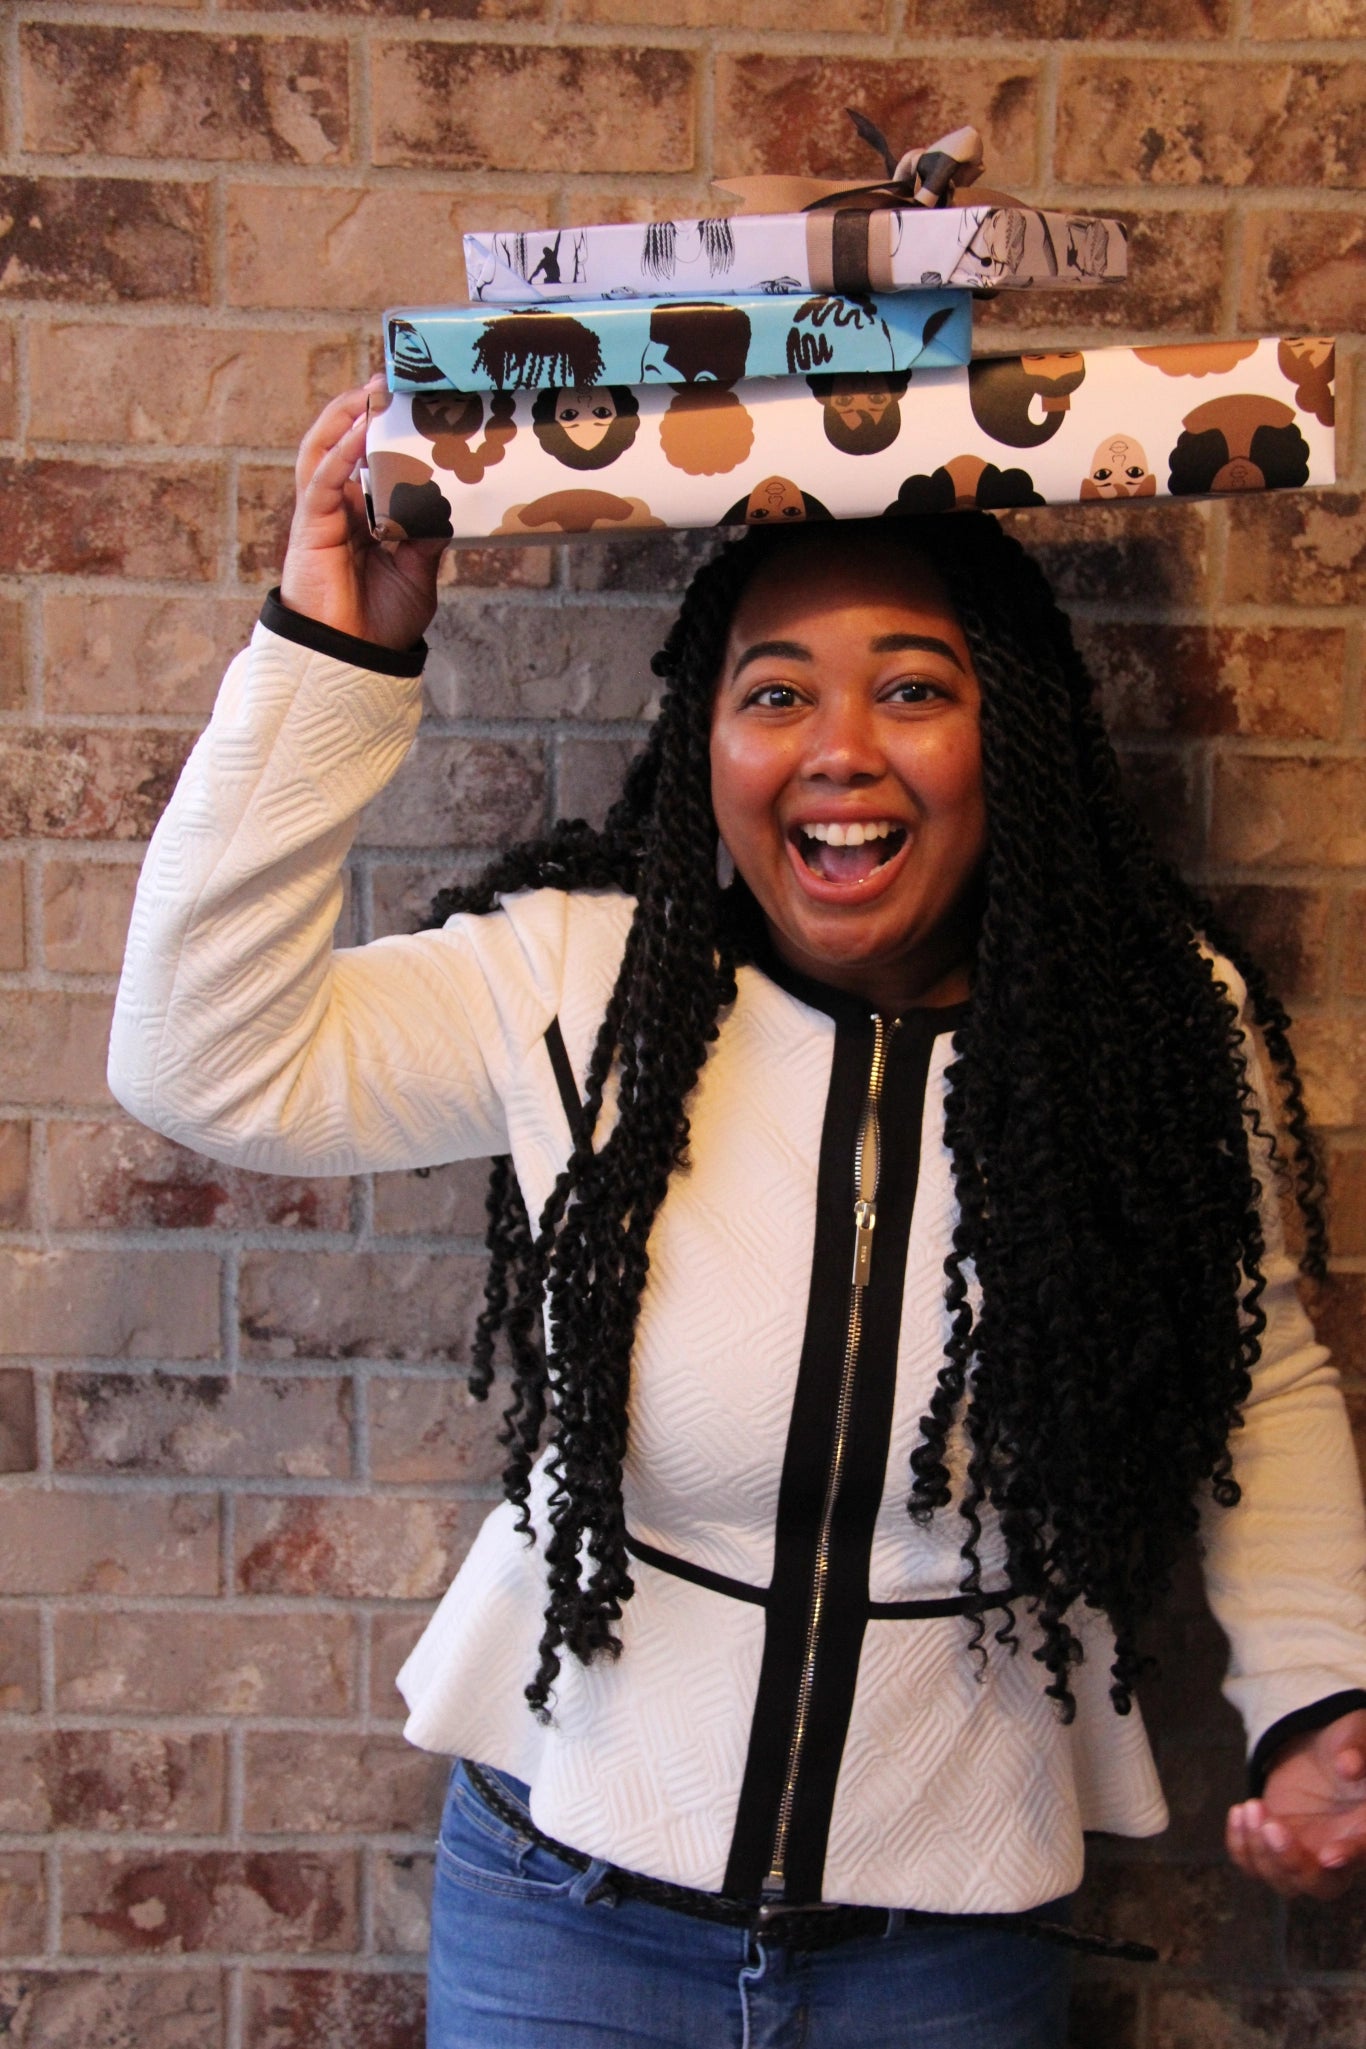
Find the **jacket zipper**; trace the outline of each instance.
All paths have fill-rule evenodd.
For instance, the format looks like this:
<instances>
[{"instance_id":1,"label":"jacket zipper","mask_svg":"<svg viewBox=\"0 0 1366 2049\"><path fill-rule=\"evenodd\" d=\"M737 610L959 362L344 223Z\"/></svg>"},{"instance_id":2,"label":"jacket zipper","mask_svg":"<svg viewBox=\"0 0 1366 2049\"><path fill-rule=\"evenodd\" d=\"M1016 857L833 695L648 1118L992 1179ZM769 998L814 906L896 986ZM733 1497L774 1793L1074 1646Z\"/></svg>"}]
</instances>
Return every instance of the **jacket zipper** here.
<instances>
[{"instance_id":1,"label":"jacket zipper","mask_svg":"<svg viewBox=\"0 0 1366 2049\"><path fill-rule=\"evenodd\" d=\"M769 1872L760 1891L763 1901L780 1899L786 1886L785 1868L796 1790L807 1732L828 1578L831 1531L841 1483L862 1332L864 1294L870 1278L881 1148L879 1110L889 1039L897 1024L875 1014L873 1048L854 1161L854 1249L842 1368L832 1449L822 1507L801 1672Z\"/></svg>"}]
</instances>

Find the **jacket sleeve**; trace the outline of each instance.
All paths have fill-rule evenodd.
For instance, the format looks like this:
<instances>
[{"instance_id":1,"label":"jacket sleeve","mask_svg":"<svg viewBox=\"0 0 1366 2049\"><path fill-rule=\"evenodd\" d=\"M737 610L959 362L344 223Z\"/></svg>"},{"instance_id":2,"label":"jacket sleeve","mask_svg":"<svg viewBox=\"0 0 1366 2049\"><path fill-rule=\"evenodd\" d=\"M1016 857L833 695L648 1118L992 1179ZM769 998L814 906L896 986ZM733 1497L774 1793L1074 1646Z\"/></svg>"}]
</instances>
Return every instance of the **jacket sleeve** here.
<instances>
[{"instance_id":1,"label":"jacket sleeve","mask_svg":"<svg viewBox=\"0 0 1366 2049\"><path fill-rule=\"evenodd\" d=\"M1356 1457L1338 1376L1298 1300L1296 1263L1287 1255L1275 1169L1265 1140L1253 1135L1253 1158L1262 1188L1266 1328L1242 1427L1232 1438L1233 1467L1243 1498L1232 1510L1207 1504L1202 1524L1205 1584L1211 1607L1229 1640L1231 1656L1223 1690L1245 1722L1255 1791L1280 1740L1366 1703L1366 1529ZM1244 1045L1265 1131L1275 1128L1267 1073L1245 1009ZM1221 962L1220 975L1241 996L1238 977Z\"/></svg>"},{"instance_id":2,"label":"jacket sleeve","mask_svg":"<svg viewBox=\"0 0 1366 2049\"><path fill-rule=\"evenodd\" d=\"M112 1030L109 1073L113 1094L135 1117L197 1150L255 1170L319 1175L425 1165L507 1149L502 1089L514 1060L506 996L495 995L486 971L487 927L505 919L466 919L438 931L333 952L332 937L342 898L340 872L363 807L392 777L409 749L421 713L418 675L379 673L343 657L257 626L251 643L231 664L212 715L151 842L138 890Z\"/></svg>"}]
</instances>

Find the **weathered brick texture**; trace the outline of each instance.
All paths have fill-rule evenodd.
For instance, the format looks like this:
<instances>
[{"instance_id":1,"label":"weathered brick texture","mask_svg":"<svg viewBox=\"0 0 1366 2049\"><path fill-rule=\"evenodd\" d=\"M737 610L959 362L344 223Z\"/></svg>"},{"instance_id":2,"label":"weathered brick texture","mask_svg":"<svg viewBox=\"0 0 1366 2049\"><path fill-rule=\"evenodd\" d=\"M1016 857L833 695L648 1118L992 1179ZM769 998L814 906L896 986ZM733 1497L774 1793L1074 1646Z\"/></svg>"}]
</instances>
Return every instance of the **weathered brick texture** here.
<instances>
[{"instance_id":1,"label":"weathered brick texture","mask_svg":"<svg viewBox=\"0 0 1366 2049\"><path fill-rule=\"evenodd\" d=\"M13 74L0 116L0 1707L0 2037L27 2049L420 2049L432 1830L444 1765L403 1745L395 1676L497 1491L499 1410L462 1386L483 1272L483 1164L351 1179L256 1178L140 1130L111 1105L102 1076L109 1009L139 856L283 551L297 435L326 396L377 365L383 305L463 295L462 232L705 208L713 172L877 173L843 111L859 105L901 146L972 118L988 132L987 184L1120 215L1130 229L1131 279L1104 292L1001 294L976 309L982 348L1339 330L1339 487L1310 494L1007 513L1072 608L1134 796L1161 847L1188 866L1292 1003L1311 1110L1327 1138L1335 1265L1314 1303L1366 1453L1366 368L1366 165L1360 117L1366 39L1357 0L734 0L148 0L84 7L24 0L7 30ZM434 889L559 812L600 819L657 703L649 658L711 534L451 553L443 566L422 736L395 783L362 820L340 938L413 929ZM1167 1837L1097 1848L1077 1919L1159 1943L1154 1971L1086 1964L1074 1999L1072 2049L1366 2049L1366 1919L1359 1903L1284 1911L1228 1873L1222 1815L1243 1784L1240 1731L1217 1691L1224 1650L1188 1572L1173 1599L1144 1699L1174 1817Z\"/></svg>"}]
</instances>

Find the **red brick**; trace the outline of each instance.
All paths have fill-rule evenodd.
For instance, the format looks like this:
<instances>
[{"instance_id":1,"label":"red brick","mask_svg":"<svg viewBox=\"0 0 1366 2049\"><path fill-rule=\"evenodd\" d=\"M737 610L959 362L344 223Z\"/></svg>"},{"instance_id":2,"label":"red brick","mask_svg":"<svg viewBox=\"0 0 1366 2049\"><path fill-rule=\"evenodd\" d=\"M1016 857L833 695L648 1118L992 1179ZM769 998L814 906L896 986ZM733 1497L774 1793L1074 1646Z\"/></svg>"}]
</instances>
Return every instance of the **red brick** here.
<instances>
[{"instance_id":1,"label":"red brick","mask_svg":"<svg viewBox=\"0 0 1366 2049\"><path fill-rule=\"evenodd\" d=\"M229 189L227 207L228 294L230 303L252 307L358 309L372 322L376 307L399 302L464 302L466 285L461 238L465 230L482 225L535 228L549 222L554 202L549 189L533 193L485 196L423 192L407 184L359 192L349 187L289 188L288 204L282 207L279 187L239 185Z\"/></svg>"},{"instance_id":2,"label":"red brick","mask_svg":"<svg viewBox=\"0 0 1366 2049\"><path fill-rule=\"evenodd\" d=\"M22 710L26 702L25 663L25 609L22 598L0 594L0 711Z\"/></svg>"},{"instance_id":3,"label":"red brick","mask_svg":"<svg viewBox=\"0 0 1366 2049\"><path fill-rule=\"evenodd\" d=\"M1341 731L1346 634L1340 629L1294 628L1212 628L1083 621L1077 627L1078 644L1100 686L1107 720L1115 731L1208 735L1233 733L1278 738L1334 737Z\"/></svg>"},{"instance_id":4,"label":"red brick","mask_svg":"<svg viewBox=\"0 0 1366 2049\"><path fill-rule=\"evenodd\" d=\"M137 840L149 837L173 789L195 737L182 732L118 729L38 728L0 727L0 837Z\"/></svg>"},{"instance_id":5,"label":"red brick","mask_svg":"<svg viewBox=\"0 0 1366 2049\"><path fill-rule=\"evenodd\" d=\"M372 1878L375 1912L375 1944L380 1954L427 1955L430 1927L430 1900L435 1859L426 1853L377 1852L372 1861Z\"/></svg>"},{"instance_id":6,"label":"red brick","mask_svg":"<svg viewBox=\"0 0 1366 2049\"><path fill-rule=\"evenodd\" d=\"M321 13L338 17L417 18L424 22L521 22L547 19L552 0L415 0L369 0L277 0L276 12ZM225 10L256 8L257 0L223 0Z\"/></svg>"},{"instance_id":7,"label":"red brick","mask_svg":"<svg viewBox=\"0 0 1366 2049\"><path fill-rule=\"evenodd\" d=\"M665 592L681 593L698 569L718 551L719 542L716 534L703 530L674 530L656 533L643 532L630 544L586 535L564 551L568 581L574 590L647 592L656 598ZM519 557L531 551L518 549Z\"/></svg>"},{"instance_id":8,"label":"red brick","mask_svg":"<svg viewBox=\"0 0 1366 2049\"><path fill-rule=\"evenodd\" d=\"M1259 494L1255 502L1236 498L1229 503L1229 544L1224 594L1233 602L1337 606L1360 603L1366 592L1366 501L1361 494L1316 492Z\"/></svg>"},{"instance_id":9,"label":"red brick","mask_svg":"<svg viewBox=\"0 0 1366 2049\"><path fill-rule=\"evenodd\" d=\"M0 1855L0 1954L10 1956L41 1951L44 1945L45 1935L46 1883L43 1858L37 1852L13 1852ZM0 2011L5 2010L5 1981L0 1977Z\"/></svg>"},{"instance_id":10,"label":"red brick","mask_svg":"<svg viewBox=\"0 0 1366 2049\"><path fill-rule=\"evenodd\" d=\"M1112 601L1117 594L1139 603L1199 604L1207 595L1209 538L1208 508L1166 499L1138 509L1131 505L1061 505L1017 510L1002 515L1002 526L1027 548L1048 577L1059 600Z\"/></svg>"},{"instance_id":11,"label":"red brick","mask_svg":"<svg viewBox=\"0 0 1366 2049\"><path fill-rule=\"evenodd\" d=\"M1153 1988L1150 1997L1147 2041L1152 2049L1329 2049L1366 2049L1366 2011L1358 1991L1317 1988L1259 1988L1233 1984Z\"/></svg>"},{"instance_id":12,"label":"red brick","mask_svg":"<svg viewBox=\"0 0 1366 2049\"><path fill-rule=\"evenodd\" d=\"M662 686L650 669L650 658L663 643L678 609L673 604L634 608L627 614L609 604L586 603L552 609L512 608L495 600L450 607L439 614L429 639L432 649L425 674L426 692L435 712L450 717L642 720L656 710Z\"/></svg>"},{"instance_id":13,"label":"red brick","mask_svg":"<svg viewBox=\"0 0 1366 2049\"><path fill-rule=\"evenodd\" d=\"M210 276L210 194L207 185L125 178L10 177L0 177L0 296L107 303L130 301L207 302Z\"/></svg>"},{"instance_id":14,"label":"red brick","mask_svg":"<svg viewBox=\"0 0 1366 2049\"><path fill-rule=\"evenodd\" d=\"M1358 212L1297 211L1291 206L1250 212L1245 217L1240 325L1275 332L1326 334L1359 331L1366 322L1366 223Z\"/></svg>"},{"instance_id":15,"label":"red brick","mask_svg":"<svg viewBox=\"0 0 1366 2049\"><path fill-rule=\"evenodd\" d=\"M474 1320L482 1303L483 1260L459 1254L251 1252L243 1258L240 1285L240 1319L245 1356L259 1359L372 1357L410 1359L466 1359Z\"/></svg>"},{"instance_id":16,"label":"red brick","mask_svg":"<svg viewBox=\"0 0 1366 2049\"><path fill-rule=\"evenodd\" d=\"M0 993L0 1099L15 1103L95 1104L109 1101L104 1075L111 999L53 991L13 989Z\"/></svg>"},{"instance_id":17,"label":"red brick","mask_svg":"<svg viewBox=\"0 0 1366 2049\"><path fill-rule=\"evenodd\" d=\"M539 742L421 736L395 779L365 812L359 837L361 846L422 847L492 847L535 834L543 825L544 765Z\"/></svg>"},{"instance_id":18,"label":"red brick","mask_svg":"<svg viewBox=\"0 0 1366 2049\"><path fill-rule=\"evenodd\" d=\"M474 1159L432 1169L376 1175L374 1185L375 1230L382 1235L459 1235L483 1238L487 1222L485 1198L488 1181L488 1162Z\"/></svg>"},{"instance_id":19,"label":"red brick","mask_svg":"<svg viewBox=\"0 0 1366 2049\"><path fill-rule=\"evenodd\" d=\"M221 1949L248 1953L292 1951L336 1952L351 1949L357 1936L355 1858L342 1852L321 1854L294 1850L152 1854L133 1851L71 1853L65 1863L63 1946L71 1954L176 1953Z\"/></svg>"},{"instance_id":20,"label":"red brick","mask_svg":"<svg viewBox=\"0 0 1366 2049\"><path fill-rule=\"evenodd\" d=\"M876 154L858 137L845 110L856 106L880 126L895 151L926 143L963 121L965 107L990 141L990 184L1011 189L1034 179L1038 71L1034 61L899 58L893 61L829 56L725 55L717 56L715 162L721 176L785 172L840 178L883 176Z\"/></svg>"},{"instance_id":21,"label":"red brick","mask_svg":"<svg viewBox=\"0 0 1366 2049\"><path fill-rule=\"evenodd\" d=\"M1327 1130L1366 1124L1366 1015L1350 1013L1344 1016L1316 1014L1299 1017L1295 1027L1295 1045L1311 1121Z\"/></svg>"},{"instance_id":22,"label":"red brick","mask_svg":"<svg viewBox=\"0 0 1366 2049\"><path fill-rule=\"evenodd\" d=\"M644 172L652 176L688 170L693 166L696 60L688 51L631 47L613 49L408 42L372 45L376 164L464 170L528 171L533 173Z\"/></svg>"},{"instance_id":23,"label":"red brick","mask_svg":"<svg viewBox=\"0 0 1366 2049\"><path fill-rule=\"evenodd\" d=\"M351 1390L348 1380L281 1379L253 1376L135 1374L59 1374L53 1389L54 1465L65 1471L326 1478L350 1475Z\"/></svg>"},{"instance_id":24,"label":"red brick","mask_svg":"<svg viewBox=\"0 0 1366 2049\"><path fill-rule=\"evenodd\" d=\"M1366 1274L1333 1273L1319 1288L1315 1306L1315 1323L1318 1336L1332 1353L1336 1364L1358 1392L1366 1381Z\"/></svg>"},{"instance_id":25,"label":"red brick","mask_svg":"<svg viewBox=\"0 0 1366 2049\"><path fill-rule=\"evenodd\" d=\"M1104 213L1125 223L1129 236L1128 278L1093 292L1070 289L1006 291L973 307L979 355L1008 347L991 330L1006 329L1012 338L1021 333L1044 332L1128 339L1135 330L1204 338L1221 324L1225 247L1230 231L1226 217L1219 212L1180 213L1151 206L1134 212L1106 201ZM1122 509L1150 515L1154 508L1146 504Z\"/></svg>"},{"instance_id":26,"label":"red brick","mask_svg":"<svg viewBox=\"0 0 1366 2049\"><path fill-rule=\"evenodd\" d=\"M1348 893L1345 908L1346 913L1342 969L1342 984L1344 993L1353 996L1366 996L1366 889Z\"/></svg>"},{"instance_id":27,"label":"red brick","mask_svg":"<svg viewBox=\"0 0 1366 2049\"><path fill-rule=\"evenodd\" d=\"M24 1120L0 1119L0 1228L24 1228L30 1221L28 1179L29 1175L30 1125Z\"/></svg>"},{"instance_id":28,"label":"red brick","mask_svg":"<svg viewBox=\"0 0 1366 2049\"><path fill-rule=\"evenodd\" d=\"M1246 865L1308 863L1348 867L1366 862L1366 761L1351 759L1256 756L1224 756L1216 762L1211 847L1212 858Z\"/></svg>"},{"instance_id":29,"label":"red brick","mask_svg":"<svg viewBox=\"0 0 1366 2049\"><path fill-rule=\"evenodd\" d=\"M415 1749L398 1737L310 1731L271 1731L246 1737L244 1827L254 1834L364 1830L387 1833L418 1832L431 1837L439 1820L449 1761Z\"/></svg>"},{"instance_id":30,"label":"red brick","mask_svg":"<svg viewBox=\"0 0 1366 2049\"><path fill-rule=\"evenodd\" d=\"M352 382L353 350L347 334L123 325L88 322L35 325L31 341L30 435L36 440L125 443L136 445L204 444L294 447L303 429L331 396Z\"/></svg>"},{"instance_id":31,"label":"red brick","mask_svg":"<svg viewBox=\"0 0 1366 2049\"><path fill-rule=\"evenodd\" d=\"M489 589L527 588L547 589L553 580L555 550L552 546L528 545L515 547L454 545L448 548L441 559L438 572L438 589L443 591L453 587Z\"/></svg>"},{"instance_id":32,"label":"red brick","mask_svg":"<svg viewBox=\"0 0 1366 2049\"><path fill-rule=\"evenodd\" d=\"M211 1358L217 1355L219 1262L211 1253L36 1251L10 1249L0 1253L0 1349L11 1354L37 1353L69 1357Z\"/></svg>"},{"instance_id":33,"label":"red brick","mask_svg":"<svg viewBox=\"0 0 1366 2049\"><path fill-rule=\"evenodd\" d=\"M370 1693L369 1713L378 1720L406 1719L407 1708L396 1686L397 1675L430 1619L430 1609L374 1614L371 1625Z\"/></svg>"},{"instance_id":34,"label":"red brick","mask_svg":"<svg viewBox=\"0 0 1366 2049\"><path fill-rule=\"evenodd\" d=\"M0 573L109 574L205 581L215 574L219 544L221 479L214 465L113 466L61 460L0 460Z\"/></svg>"},{"instance_id":35,"label":"red brick","mask_svg":"<svg viewBox=\"0 0 1366 2049\"><path fill-rule=\"evenodd\" d=\"M1065 2049L1135 2049L1140 2049L1140 2014L1138 1990L1125 1984L1081 1981L1074 1984L1069 2009L1069 2027Z\"/></svg>"},{"instance_id":36,"label":"red brick","mask_svg":"<svg viewBox=\"0 0 1366 2049\"><path fill-rule=\"evenodd\" d=\"M907 33L966 35L979 39L995 37L1089 40L1100 39L1189 40L1222 37L1227 33L1229 14L1228 0L1122 0L992 0L991 8L983 9L977 0L906 0Z\"/></svg>"},{"instance_id":37,"label":"red brick","mask_svg":"<svg viewBox=\"0 0 1366 2049\"><path fill-rule=\"evenodd\" d=\"M0 1614L0 1710L9 1713L35 1713L41 1705L39 1622L37 1610L7 1605Z\"/></svg>"},{"instance_id":38,"label":"red brick","mask_svg":"<svg viewBox=\"0 0 1366 2049\"><path fill-rule=\"evenodd\" d=\"M349 1971L277 1971L247 1975L248 2028L252 2049L336 2049L341 2043L364 2044L366 2049L424 2049L424 1983L421 1975Z\"/></svg>"},{"instance_id":39,"label":"red brick","mask_svg":"<svg viewBox=\"0 0 1366 2049\"><path fill-rule=\"evenodd\" d=\"M1365 77L1359 67L1337 63L1206 63L1146 58L1139 68L1123 58L1065 57L1059 79L1056 168L1062 180L1083 184L1203 185L1358 185L1366 168L1359 111Z\"/></svg>"},{"instance_id":40,"label":"red brick","mask_svg":"<svg viewBox=\"0 0 1366 2049\"><path fill-rule=\"evenodd\" d=\"M1330 1190L1330 1226L1334 1253L1344 1257L1366 1256L1366 1146L1330 1148L1328 1166Z\"/></svg>"},{"instance_id":41,"label":"red brick","mask_svg":"<svg viewBox=\"0 0 1366 2049\"><path fill-rule=\"evenodd\" d=\"M246 1593L408 1600L432 1598L444 1591L488 1510L487 1503L376 1497L365 1499L333 1497L281 1498L250 1496L239 1501L237 1528L237 1584Z\"/></svg>"},{"instance_id":42,"label":"red brick","mask_svg":"<svg viewBox=\"0 0 1366 2049\"><path fill-rule=\"evenodd\" d=\"M223 1982L220 1971L161 1971L140 1973L26 1969L0 1976L0 2010L6 2015L6 2042L16 2049L148 2049L220 2049L224 2041Z\"/></svg>"},{"instance_id":43,"label":"red brick","mask_svg":"<svg viewBox=\"0 0 1366 2049\"><path fill-rule=\"evenodd\" d=\"M218 1829L223 1822L224 1744L220 1735L164 1736L150 1730L59 1730L0 1745L0 1827L12 1832L44 1833L77 1830L202 1833Z\"/></svg>"},{"instance_id":44,"label":"red brick","mask_svg":"<svg viewBox=\"0 0 1366 2049\"><path fill-rule=\"evenodd\" d=\"M0 1545L0 1593L43 1594L205 1595L216 1592L218 1577L218 1504L212 1497L27 1490L7 1493Z\"/></svg>"},{"instance_id":45,"label":"red brick","mask_svg":"<svg viewBox=\"0 0 1366 2049\"><path fill-rule=\"evenodd\" d=\"M344 1179L302 1179L253 1173L216 1163L126 1119L116 1123L60 1122L49 1127L49 1200L53 1223L65 1229L253 1229L342 1230L349 1226L351 1184Z\"/></svg>"},{"instance_id":46,"label":"red brick","mask_svg":"<svg viewBox=\"0 0 1366 2049\"><path fill-rule=\"evenodd\" d=\"M1366 1969L1366 1904L1359 1895L1351 1894L1328 1905L1308 1900L1297 1900L1290 1905L1287 1932L1287 1947L1293 1971L1361 1971Z\"/></svg>"},{"instance_id":47,"label":"red brick","mask_svg":"<svg viewBox=\"0 0 1366 2049\"><path fill-rule=\"evenodd\" d=\"M1182 866L1200 858L1202 836L1200 808L1191 773L1193 765L1188 757L1169 752L1122 752L1121 757L1124 785L1128 798L1165 856Z\"/></svg>"},{"instance_id":48,"label":"red brick","mask_svg":"<svg viewBox=\"0 0 1366 2049\"><path fill-rule=\"evenodd\" d=\"M49 22L27 24L20 30L20 70L24 109L24 147L46 153L321 164L343 162L349 158L349 105L346 45L339 39L305 39L251 35L219 36Z\"/></svg>"},{"instance_id":49,"label":"red brick","mask_svg":"<svg viewBox=\"0 0 1366 2049\"><path fill-rule=\"evenodd\" d=\"M0 438L9 439L16 435L18 427L16 350L13 323L0 323Z\"/></svg>"},{"instance_id":50,"label":"red brick","mask_svg":"<svg viewBox=\"0 0 1366 2049\"><path fill-rule=\"evenodd\" d=\"M283 563L293 510L295 494L292 467L243 463L239 468L237 510L237 575L245 583L276 583Z\"/></svg>"},{"instance_id":51,"label":"red brick","mask_svg":"<svg viewBox=\"0 0 1366 2049\"><path fill-rule=\"evenodd\" d=\"M1252 36L1276 40L1309 37L1327 39L1340 36L1358 38L1361 26L1357 0L1252 0L1247 32Z\"/></svg>"},{"instance_id":52,"label":"red brick","mask_svg":"<svg viewBox=\"0 0 1366 2049\"><path fill-rule=\"evenodd\" d=\"M46 967L62 972L96 974L119 972L139 869L131 863L52 861L42 870L43 951Z\"/></svg>"},{"instance_id":53,"label":"red brick","mask_svg":"<svg viewBox=\"0 0 1366 2049\"><path fill-rule=\"evenodd\" d=\"M59 1613L56 1622L56 1702L60 1710L128 1714L336 1717L352 1710L356 1626L352 1616L311 1609L305 1612L188 1611L181 1605L171 1611Z\"/></svg>"},{"instance_id":54,"label":"red brick","mask_svg":"<svg viewBox=\"0 0 1366 2049\"><path fill-rule=\"evenodd\" d=\"M25 961L24 865L22 860L2 860L0 864L0 969L13 972L23 970Z\"/></svg>"},{"instance_id":55,"label":"red brick","mask_svg":"<svg viewBox=\"0 0 1366 2049\"><path fill-rule=\"evenodd\" d=\"M496 1439L508 1391L497 1385L486 1402L476 1402L463 1383L444 1377L440 1379L373 1379L368 1388L370 1449L373 1478L382 1482L417 1482L448 1481L492 1485L500 1480L507 1455Z\"/></svg>"},{"instance_id":56,"label":"red brick","mask_svg":"<svg viewBox=\"0 0 1366 2049\"><path fill-rule=\"evenodd\" d=\"M1325 890L1274 885L1247 884L1216 887L1207 890L1221 917L1246 945L1252 959L1264 969L1281 998L1324 995L1327 984L1327 934L1330 900Z\"/></svg>"},{"instance_id":57,"label":"red brick","mask_svg":"<svg viewBox=\"0 0 1366 2049\"><path fill-rule=\"evenodd\" d=\"M49 711L66 714L101 713L192 716L209 713L227 662L248 640L260 605L256 599L225 599L203 595L180 597L87 594L46 596L43 607L45 704Z\"/></svg>"},{"instance_id":58,"label":"red brick","mask_svg":"<svg viewBox=\"0 0 1366 2049\"><path fill-rule=\"evenodd\" d=\"M37 1452L34 1386L31 1373L22 1369L0 1368L0 1473L32 1472L38 1464Z\"/></svg>"},{"instance_id":59,"label":"red brick","mask_svg":"<svg viewBox=\"0 0 1366 2049\"><path fill-rule=\"evenodd\" d=\"M488 865L488 852L481 854L451 855L427 865L380 862L371 867L372 918L374 936L413 932L426 926L434 896L442 888L468 885ZM461 1163L467 1173L474 1173L479 1163ZM484 1224L469 1227L482 1236ZM487 1168L483 1168L483 1181L487 1182ZM377 1190L384 1181L376 1180Z\"/></svg>"},{"instance_id":60,"label":"red brick","mask_svg":"<svg viewBox=\"0 0 1366 2049\"><path fill-rule=\"evenodd\" d=\"M662 28L720 28L759 30L789 30L795 21L789 0L568 0L563 19L568 23L628 24ZM824 0L818 24L823 32L875 33L883 29L884 0Z\"/></svg>"}]
</instances>

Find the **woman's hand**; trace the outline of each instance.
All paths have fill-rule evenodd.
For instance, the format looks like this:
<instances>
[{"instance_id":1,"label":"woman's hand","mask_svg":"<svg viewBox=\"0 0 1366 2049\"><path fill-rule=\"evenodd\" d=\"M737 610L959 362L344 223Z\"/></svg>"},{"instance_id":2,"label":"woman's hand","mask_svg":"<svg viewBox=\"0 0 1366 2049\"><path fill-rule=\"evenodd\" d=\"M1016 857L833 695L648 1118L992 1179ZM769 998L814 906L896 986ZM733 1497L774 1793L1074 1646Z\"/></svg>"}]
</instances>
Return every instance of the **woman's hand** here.
<instances>
[{"instance_id":1,"label":"woman's hand","mask_svg":"<svg viewBox=\"0 0 1366 2049\"><path fill-rule=\"evenodd\" d=\"M1247 1875L1262 1878L1279 1893L1331 1900L1345 1891L1366 1859L1366 1711L1355 1711L1310 1734L1288 1741L1267 1777L1262 1799L1245 1802L1229 1811L1226 1839L1231 1860Z\"/></svg>"},{"instance_id":2,"label":"woman's hand","mask_svg":"<svg viewBox=\"0 0 1366 2049\"><path fill-rule=\"evenodd\" d=\"M382 376L346 393L331 401L303 436L296 465L296 502L280 586L282 601L292 610L348 634L397 650L408 649L422 636L436 609L436 569L445 542L428 539L383 546L370 535L361 487L352 474L364 450L367 393L383 386Z\"/></svg>"}]
</instances>

